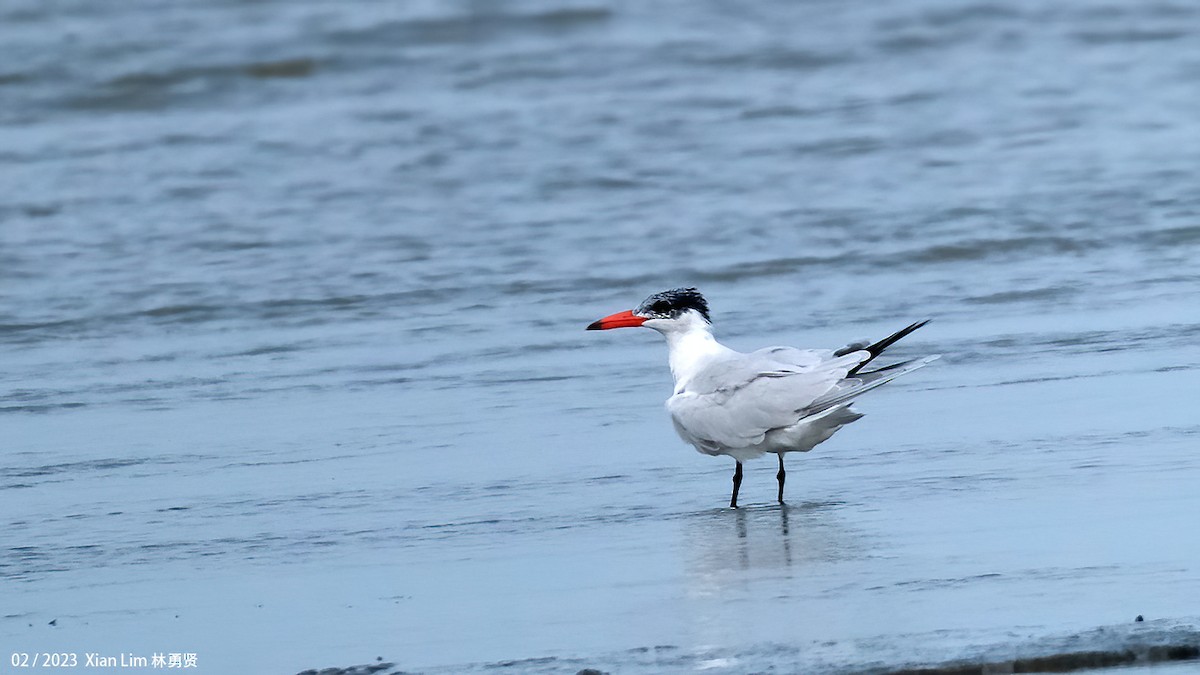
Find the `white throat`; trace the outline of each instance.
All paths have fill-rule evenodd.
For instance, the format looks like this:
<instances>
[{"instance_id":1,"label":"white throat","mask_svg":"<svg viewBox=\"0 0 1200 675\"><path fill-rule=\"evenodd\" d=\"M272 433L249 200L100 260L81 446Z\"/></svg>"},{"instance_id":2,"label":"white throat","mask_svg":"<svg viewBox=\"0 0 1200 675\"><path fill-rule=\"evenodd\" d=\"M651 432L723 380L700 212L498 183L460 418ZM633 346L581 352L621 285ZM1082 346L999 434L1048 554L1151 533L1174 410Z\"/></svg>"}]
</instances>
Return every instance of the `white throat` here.
<instances>
[{"instance_id":1,"label":"white throat","mask_svg":"<svg viewBox=\"0 0 1200 675\"><path fill-rule=\"evenodd\" d=\"M647 321L644 325L660 332L666 339L669 352L669 364L674 380L676 393L684 391L694 376L714 360L728 354L732 351L717 341L712 334L710 326L699 314L689 311L675 319L664 319Z\"/></svg>"}]
</instances>

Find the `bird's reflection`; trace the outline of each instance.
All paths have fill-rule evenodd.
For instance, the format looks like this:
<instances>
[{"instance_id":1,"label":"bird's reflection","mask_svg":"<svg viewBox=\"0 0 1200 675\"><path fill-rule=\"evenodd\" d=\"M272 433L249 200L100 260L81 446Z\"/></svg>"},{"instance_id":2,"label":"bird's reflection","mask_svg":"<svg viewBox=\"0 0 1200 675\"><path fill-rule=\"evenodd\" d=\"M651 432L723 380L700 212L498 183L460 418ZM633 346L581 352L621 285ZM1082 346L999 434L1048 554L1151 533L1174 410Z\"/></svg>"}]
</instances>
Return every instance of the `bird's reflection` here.
<instances>
[{"instance_id":1,"label":"bird's reflection","mask_svg":"<svg viewBox=\"0 0 1200 675\"><path fill-rule=\"evenodd\" d=\"M800 610L814 593L822 592L832 568L831 563L862 556L868 549L865 534L847 525L840 513L843 503L804 502L786 505L745 506L739 509L708 510L686 514L680 520L680 533L682 540L686 603L689 628L698 644L719 644L728 639L730 615L745 611L761 616L785 616Z\"/></svg>"},{"instance_id":2,"label":"bird's reflection","mask_svg":"<svg viewBox=\"0 0 1200 675\"><path fill-rule=\"evenodd\" d=\"M748 548L748 537L746 521L746 511L738 508L735 512L735 519L738 541L738 557L741 569L748 569L750 565L750 560Z\"/></svg>"},{"instance_id":3,"label":"bird's reflection","mask_svg":"<svg viewBox=\"0 0 1200 675\"><path fill-rule=\"evenodd\" d=\"M794 505L749 506L737 509L722 509L696 513L684 519L682 534L688 551L689 576L712 591L728 585L739 585L754 577L745 575L745 571L775 571L790 575L795 568L854 555L853 537L845 529L837 516L838 503L807 502ZM736 576L727 573L741 571Z\"/></svg>"},{"instance_id":4,"label":"bird's reflection","mask_svg":"<svg viewBox=\"0 0 1200 675\"><path fill-rule=\"evenodd\" d=\"M750 517L748 508L740 508L732 511L736 530L739 567L748 570L751 566L751 559L749 529L747 521ZM783 553L783 562L785 567L790 567L793 563L791 552L791 542L789 522L789 512L792 508L785 504L775 508L763 509L764 514L774 510L778 513L779 523L779 540ZM761 519L761 523L768 523L770 517L766 516ZM760 522L757 518L756 523Z\"/></svg>"},{"instance_id":5,"label":"bird's reflection","mask_svg":"<svg viewBox=\"0 0 1200 675\"><path fill-rule=\"evenodd\" d=\"M785 504L781 504L779 509L780 517L780 531L783 544L786 566L791 567L793 563L791 552L791 545L789 525L789 506Z\"/></svg>"}]
</instances>

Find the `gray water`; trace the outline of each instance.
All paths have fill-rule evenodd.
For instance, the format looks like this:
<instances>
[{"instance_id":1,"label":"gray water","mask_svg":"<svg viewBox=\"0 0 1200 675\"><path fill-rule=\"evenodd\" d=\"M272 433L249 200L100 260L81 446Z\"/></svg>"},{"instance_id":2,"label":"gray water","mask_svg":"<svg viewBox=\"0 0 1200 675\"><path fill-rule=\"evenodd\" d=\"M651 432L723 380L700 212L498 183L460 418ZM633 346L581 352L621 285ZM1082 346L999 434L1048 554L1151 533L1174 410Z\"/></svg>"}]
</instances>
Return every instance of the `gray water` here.
<instances>
[{"instance_id":1,"label":"gray water","mask_svg":"<svg viewBox=\"0 0 1200 675\"><path fill-rule=\"evenodd\" d=\"M624 673L849 672L1017 653L1078 634L1113 644L1108 625L1194 639L1200 610L1200 419L1200 304L1200 8L1191 2L757 2L419 2L6 0L0 14L0 670L15 652L193 653L200 673L280 673L385 660L415 671L568 672L587 666ZM650 331L584 332L588 322L675 285L697 285L710 297L718 336L733 347L834 347L932 316L933 322L894 348L896 358L942 352L944 359L861 400L866 417L808 455L789 459L788 507L774 505L774 463L748 464L740 511L726 509L732 461L700 456L675 437L662 406L672 387L660 338Z\"/></svg>"}]
</instances>

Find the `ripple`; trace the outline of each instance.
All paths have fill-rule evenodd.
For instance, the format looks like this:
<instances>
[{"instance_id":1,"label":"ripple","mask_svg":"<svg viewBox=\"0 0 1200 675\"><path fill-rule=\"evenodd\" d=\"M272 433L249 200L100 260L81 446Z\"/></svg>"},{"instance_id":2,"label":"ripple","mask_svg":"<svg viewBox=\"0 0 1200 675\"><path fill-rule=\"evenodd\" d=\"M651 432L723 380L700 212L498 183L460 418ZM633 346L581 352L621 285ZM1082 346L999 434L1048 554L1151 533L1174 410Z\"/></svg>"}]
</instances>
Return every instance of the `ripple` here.
<instances>
[{"instance_id":1,"label":"ripple","mask_svg":"<svg viewBox=\"0 0 1200 675\"><path fill-rule=\"evenodd\" d=\"M384 22L361 28L333 30L326 34L335 43L356 46L373 43L417 45L472 45L531 33L553 35L590 29L605 24L614 14L606 7L577 7L527 13L507 13L482 11L464 15L422 18L411 18L398 21Z\"/></svg>"},{"instance_id":2,"label":"ripple","mask_svg":"<svg viewBox=\"0 0 1200 675\"><path fill-rule=\"evenodd\" d=\"M1085 44L1101 45L1112 44L1132 44L1150 42L1174 41L1191 35L1189 31L1175 30L1147 30L1125 29L1123 30L1099 31L1083 31L1075 33L1072 37Z\"/></svg>"}]
</instances>

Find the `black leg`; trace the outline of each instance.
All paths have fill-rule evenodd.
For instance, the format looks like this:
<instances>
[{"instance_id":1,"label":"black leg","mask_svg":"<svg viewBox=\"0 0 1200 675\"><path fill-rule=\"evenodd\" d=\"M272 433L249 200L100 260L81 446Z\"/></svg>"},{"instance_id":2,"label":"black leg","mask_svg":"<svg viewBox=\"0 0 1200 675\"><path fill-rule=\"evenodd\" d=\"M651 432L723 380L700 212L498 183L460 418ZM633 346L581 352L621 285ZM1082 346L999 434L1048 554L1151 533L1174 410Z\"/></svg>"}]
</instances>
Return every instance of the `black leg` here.
<instances>
[{"instance_id":1,"label":"black leg","mask_svg":"<svg viewBox=\"0 0 1200 675\"><path fill-rule=\"evenodd\" d=\"M738 508L737 499L738 494L743 475L742 470L742 463L737 460L735 472L733 478L733 490L730 505L731 508Z\"/></svg>"},{"instance_id":2,"label":"black leg","mask_svg":"<svg viewBox=\"0 0 1200 675\"><path fill-rule=\"evenodd\" d=\"M779 453L778 457L779 461L779 470L777 474L778 486L779 486L778 493L778 503L783 504L784 502L784 487L786 476L786 472L784 468L783 453Z\"/></svg>"}]
</instances>

